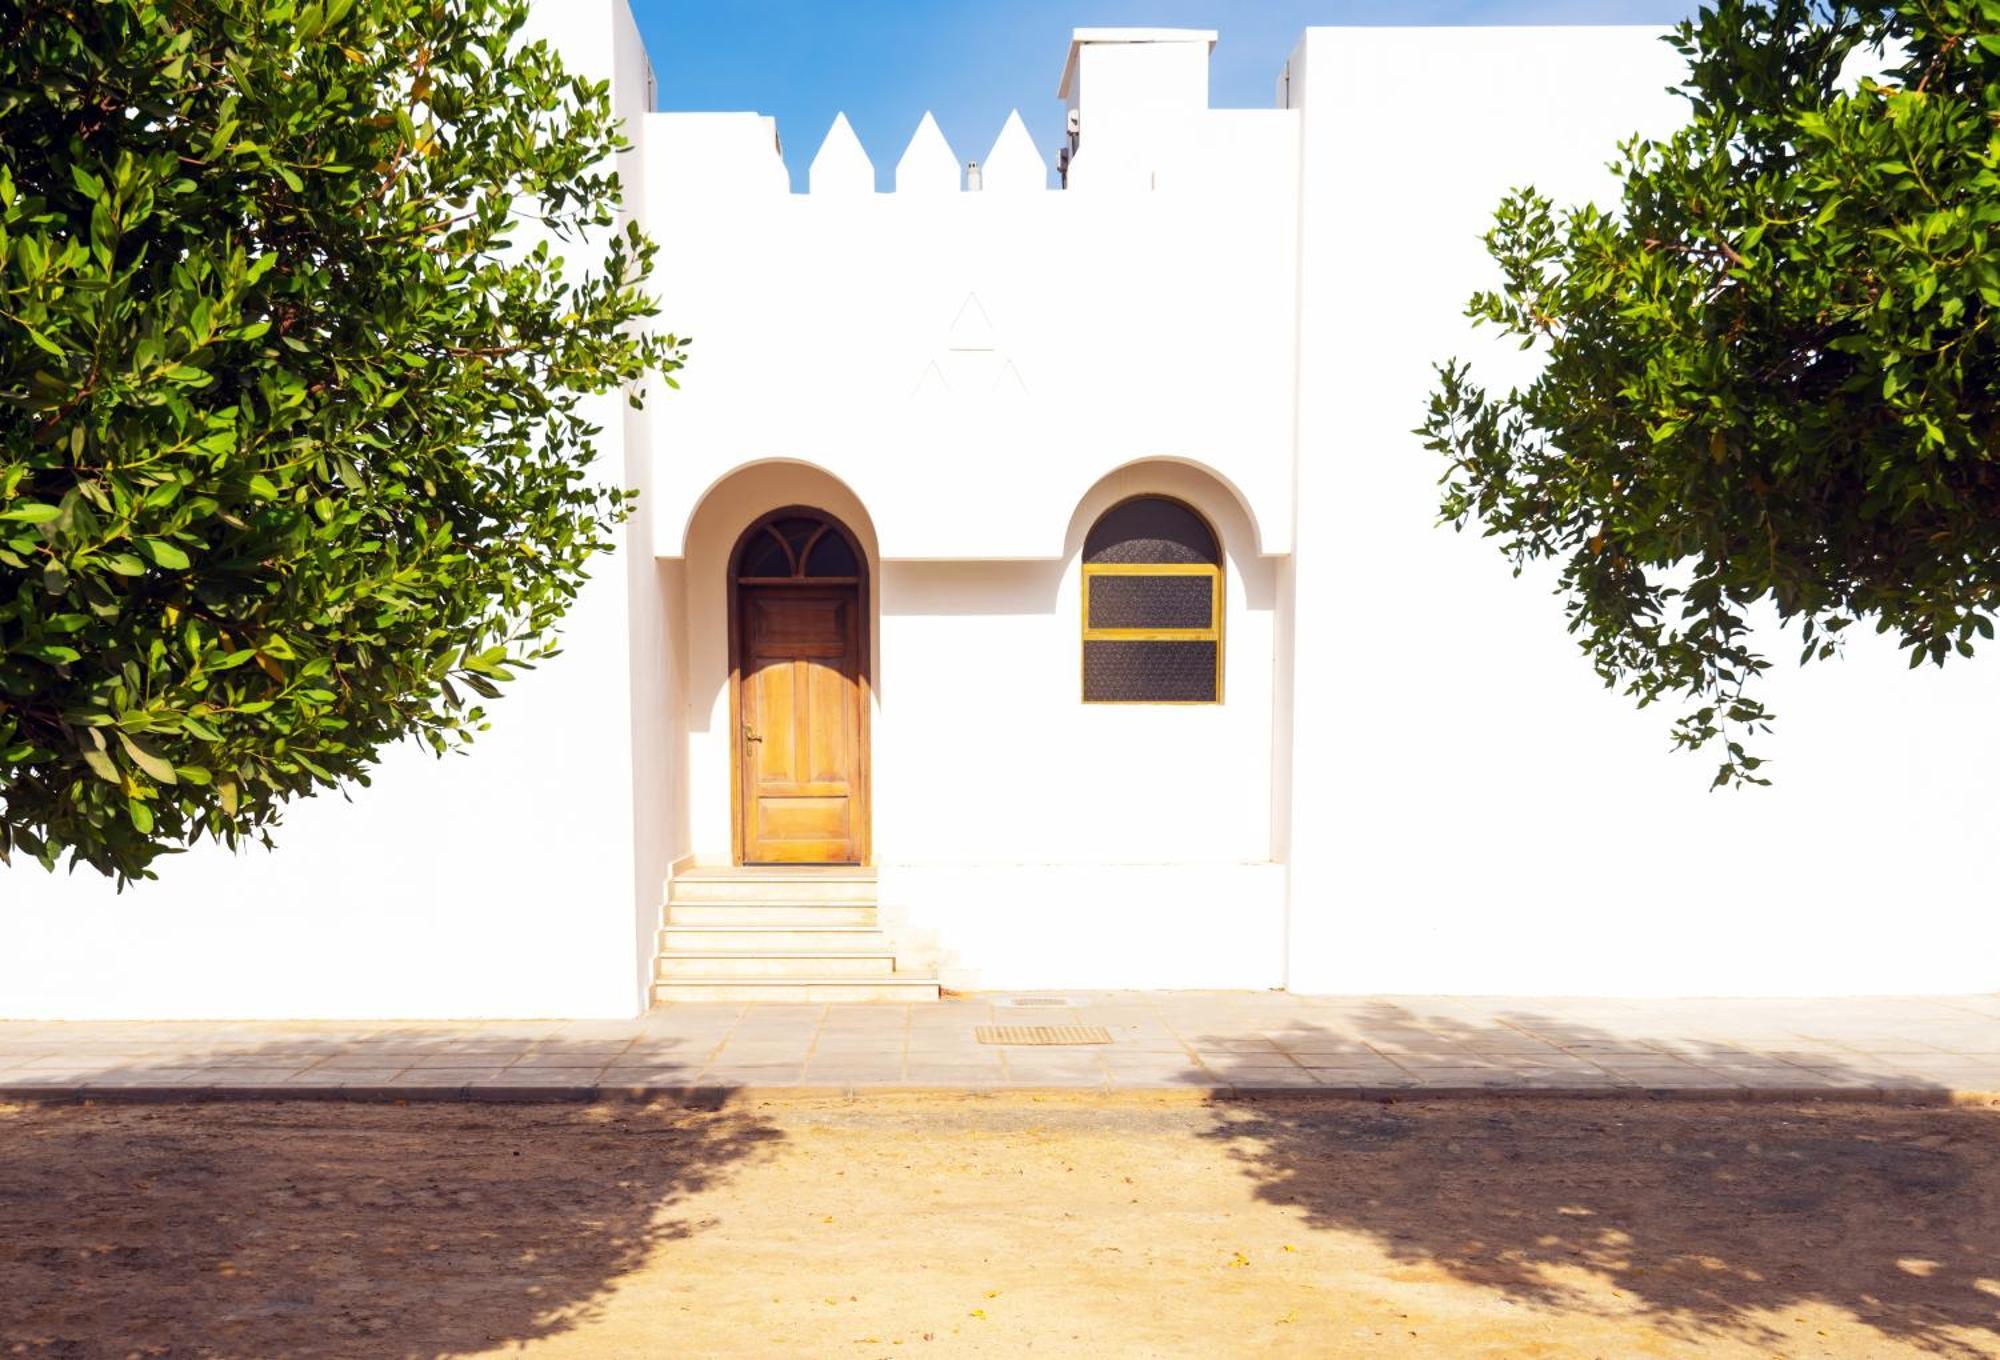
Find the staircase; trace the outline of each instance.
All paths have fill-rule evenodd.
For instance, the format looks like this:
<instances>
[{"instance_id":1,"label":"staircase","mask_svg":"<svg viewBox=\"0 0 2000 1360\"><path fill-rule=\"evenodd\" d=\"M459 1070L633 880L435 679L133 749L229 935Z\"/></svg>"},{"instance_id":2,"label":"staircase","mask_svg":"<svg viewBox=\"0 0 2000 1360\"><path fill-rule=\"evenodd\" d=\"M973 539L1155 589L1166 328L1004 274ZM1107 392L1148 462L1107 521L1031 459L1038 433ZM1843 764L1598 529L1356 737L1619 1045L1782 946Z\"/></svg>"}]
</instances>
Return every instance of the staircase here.
<instances>
[{"instance_id":1,"label":"staircase","mask_svg":"<svg viewBox=\"0 0 2000 1360\"><path fill-rule=\"evenodd\" d=\"M873 870L843 866L689 868L670 878L652 995L654 1003L713 1001L827 1002L937 1000L938 980L899 973L893 944L877 925L877 881Z\"/></svg>"}]
</instances>

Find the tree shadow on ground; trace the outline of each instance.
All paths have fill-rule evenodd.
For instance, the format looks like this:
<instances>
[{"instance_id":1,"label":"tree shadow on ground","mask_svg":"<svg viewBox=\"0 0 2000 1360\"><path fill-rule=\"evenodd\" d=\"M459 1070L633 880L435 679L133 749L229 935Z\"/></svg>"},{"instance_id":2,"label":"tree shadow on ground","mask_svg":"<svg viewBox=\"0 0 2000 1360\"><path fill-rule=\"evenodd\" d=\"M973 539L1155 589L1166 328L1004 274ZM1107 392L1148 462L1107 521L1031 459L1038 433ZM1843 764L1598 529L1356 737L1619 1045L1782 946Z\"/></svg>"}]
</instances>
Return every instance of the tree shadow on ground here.
<instances>
[{"instance_id":1,"label":"tree shadow on ground","mask_svg":"<svg viewBox=\"0 0 2000 1360\"><path fill-rule=\"evenodd\" d=\"M1516 1302L1552 1311L1634 1315L1692 1344L1724 1336L1763 1345L1799 1336L1782 1328L1815 1304L1838 1310L1897 1346L1966 1357L2000 1355L2000 1121L1987 1109L1866 1102L1850 1092L1779 1102L1647 1099L1638 1091L1625 1100L1555 1100L1513 1095L1471 1100L1289 1098L1299 1093L1221 1102L1207 1137L1225 1143L1267 1202L1296 1206L1311 1227L1364 1234L1398 1262L1497 1291ZM1546 1017L1515 1016L1492 1028L1424 1017L1386 1004L1331 1028L1287 1024L1285 1046L1326 1054L1392 1053L1419 1031L1466 1053L1514 1047L1526 1031L1559 1032L1580 1052L1630 1050L1635 1041ZM1757 1055L1738 1048L1720 1056L1752 1061Z\"/></svg>"},{"instance_id":2,"label":"tree shadow on ground","mask_svg":"<svg viewBox=\"0 0 2000 1360\"><path fill-rule=\"evenodd\" d=\"M610 1289L660 1244L698 1232L706 1223L688 1201L747 1160L761 1159L782 1134L763 1118L720 1100L707 1109L608 1104L498 1104L394 1099L179 1103L0 1103L0 1354L66 1356L444 1357L552 1337L596 1318ZM143 1085L145 1068L134 1061L110 1078ZM551 1062L563 1058L558 1040L534 1046ZM251 1071L261 1059L254 1047L236 1058Z\"/></svg>"}]
</instances>

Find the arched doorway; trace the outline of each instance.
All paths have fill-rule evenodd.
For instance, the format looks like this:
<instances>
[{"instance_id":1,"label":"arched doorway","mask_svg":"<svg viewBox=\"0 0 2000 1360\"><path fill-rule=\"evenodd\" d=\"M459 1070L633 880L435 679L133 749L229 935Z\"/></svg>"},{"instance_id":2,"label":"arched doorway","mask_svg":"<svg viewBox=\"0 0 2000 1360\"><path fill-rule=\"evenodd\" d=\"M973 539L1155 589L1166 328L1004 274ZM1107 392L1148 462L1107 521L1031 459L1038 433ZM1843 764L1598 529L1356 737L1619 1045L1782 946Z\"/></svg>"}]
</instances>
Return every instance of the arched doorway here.
<instances>
[{"instance_id":1,"label":"arched doorway","mask_svg":"<svg viewBox=\"0 0 2000 1360\"><path fill-rule=\"evenodd\" d=\"M867 561L857 538L833 516L811 507L792 506L769 513L751 524L739 539L730 558L731 713L736 745L732 774L734 854L738 864L867 864L869 860Z\"/></svg>"}]
</instances>

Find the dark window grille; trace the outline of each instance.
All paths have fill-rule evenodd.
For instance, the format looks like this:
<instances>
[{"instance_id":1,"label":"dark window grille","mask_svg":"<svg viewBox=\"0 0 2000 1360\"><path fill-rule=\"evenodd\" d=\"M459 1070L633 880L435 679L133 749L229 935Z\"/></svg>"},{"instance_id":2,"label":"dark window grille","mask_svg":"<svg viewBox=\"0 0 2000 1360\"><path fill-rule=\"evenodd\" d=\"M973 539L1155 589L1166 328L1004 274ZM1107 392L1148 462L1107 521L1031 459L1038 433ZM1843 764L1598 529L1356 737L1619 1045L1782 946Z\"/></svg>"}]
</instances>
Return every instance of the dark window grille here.
<instances>
[{"instance_id":1,"label":"dark window grille","mask_svg":"<svg viewBox=\"0 0 2000 1360\"><path fill-rule=\"evenodd\" d=\"M767 527L753 537L743 551L738 570L739 575L751 577L776 578L790 578L794 573L793 562L787 545L771 528Z\"/></svg>"},{"instance_id":2,"label":"dark window grille","mask_svg":"<svg viewBox=\"0 0 2000 1360\"><path fill-rule=\"evenodd\" d=\"M1178 501L1148 495L1119 503L1099 518L1085 538L1083 575L1082 699L1088 703L1218 703L1221 699L1223 599L1221 555L1215 533L1195 511Z\"/></svg>"},{"instance_id":3,"label":"dark window grille","mask_svg":"<svg viewBox=\"0 0 2000 1360\"><path fill-rule=\"evenodd\" d=\"M1218 700L1218 641L1115 640L1086 640L1084 644L1084 700L1099 703L1212 703Z\"/></svg>"},{"instance_id":4,"label":"dark window grille","mask_svg":"<svg viewBox=\"0 0 2000 1360\"><path fill-rule=\"evenodd\" d=\"M802 580L828 578L858 579L864 572L855 547L843 531L828 520L800 515L785 515L759 527L741 547L734 574L739 578L770 580Z\"/></svg>"},{"instance_id":5,"label":"dark window grille","mask_svg":"<svg viewBox=\"0 0 2000 1360\"><path fill-rule=\"evenodd\" d=\"M842 577L859 575L859 566L852 547L843 535L829 526L812 547L808 555L804 575L811 577Z\"/></svg>"},{"instance_id":6,"label":"dark window grille","mask_svg":"<svg viewBox=\"0 0 2000 1360\"><path fill-rule=\"evenodd\" d=\"M1138 575L1094 573L1089 576L1088 627L1092 629L1136 629L1153 630L1208 629L1213 626L1215 610L1215 578L1212 574Z\"/></svg>"},{"instance_id":7,"label":"dark window grille","mask_svg":"<svg viewBox=\"0 0 2000 1360\"><path fill-rule=\"evenodd\" d=\"M1220 551L1213 531L1197 513L1182 503L1162 497L1137 497L1115 505L1097 520L1085 538L1084 561L1088 564L1199 564L1220 565Z\"/></svg>"}]
</instances>

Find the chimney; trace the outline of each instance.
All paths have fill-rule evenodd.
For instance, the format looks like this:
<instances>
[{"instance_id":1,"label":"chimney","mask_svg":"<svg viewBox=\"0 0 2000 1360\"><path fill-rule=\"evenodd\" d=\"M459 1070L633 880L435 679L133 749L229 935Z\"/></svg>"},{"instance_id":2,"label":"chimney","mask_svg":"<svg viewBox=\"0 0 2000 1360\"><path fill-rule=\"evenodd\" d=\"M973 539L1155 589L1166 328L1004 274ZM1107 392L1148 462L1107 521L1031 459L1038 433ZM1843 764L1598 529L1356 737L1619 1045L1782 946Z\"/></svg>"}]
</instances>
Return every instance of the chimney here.
<instances>
[{"instance_id":1,"label":"chimney","mask_svg":"<svg viewBox=\"0 0 2000 1360\"><path fill-rule=\"evenodd\" d=\"M1215 30L1179 29L1093 28L1074 30L1058 92L1071 112L1075 128L1072 179L1086 163L1089 183L1119 182L1152 188L1160 165L1186 144L1191 124L1209 109L1209 57L1218 36Z\"/></svg>"}]
</instances>

